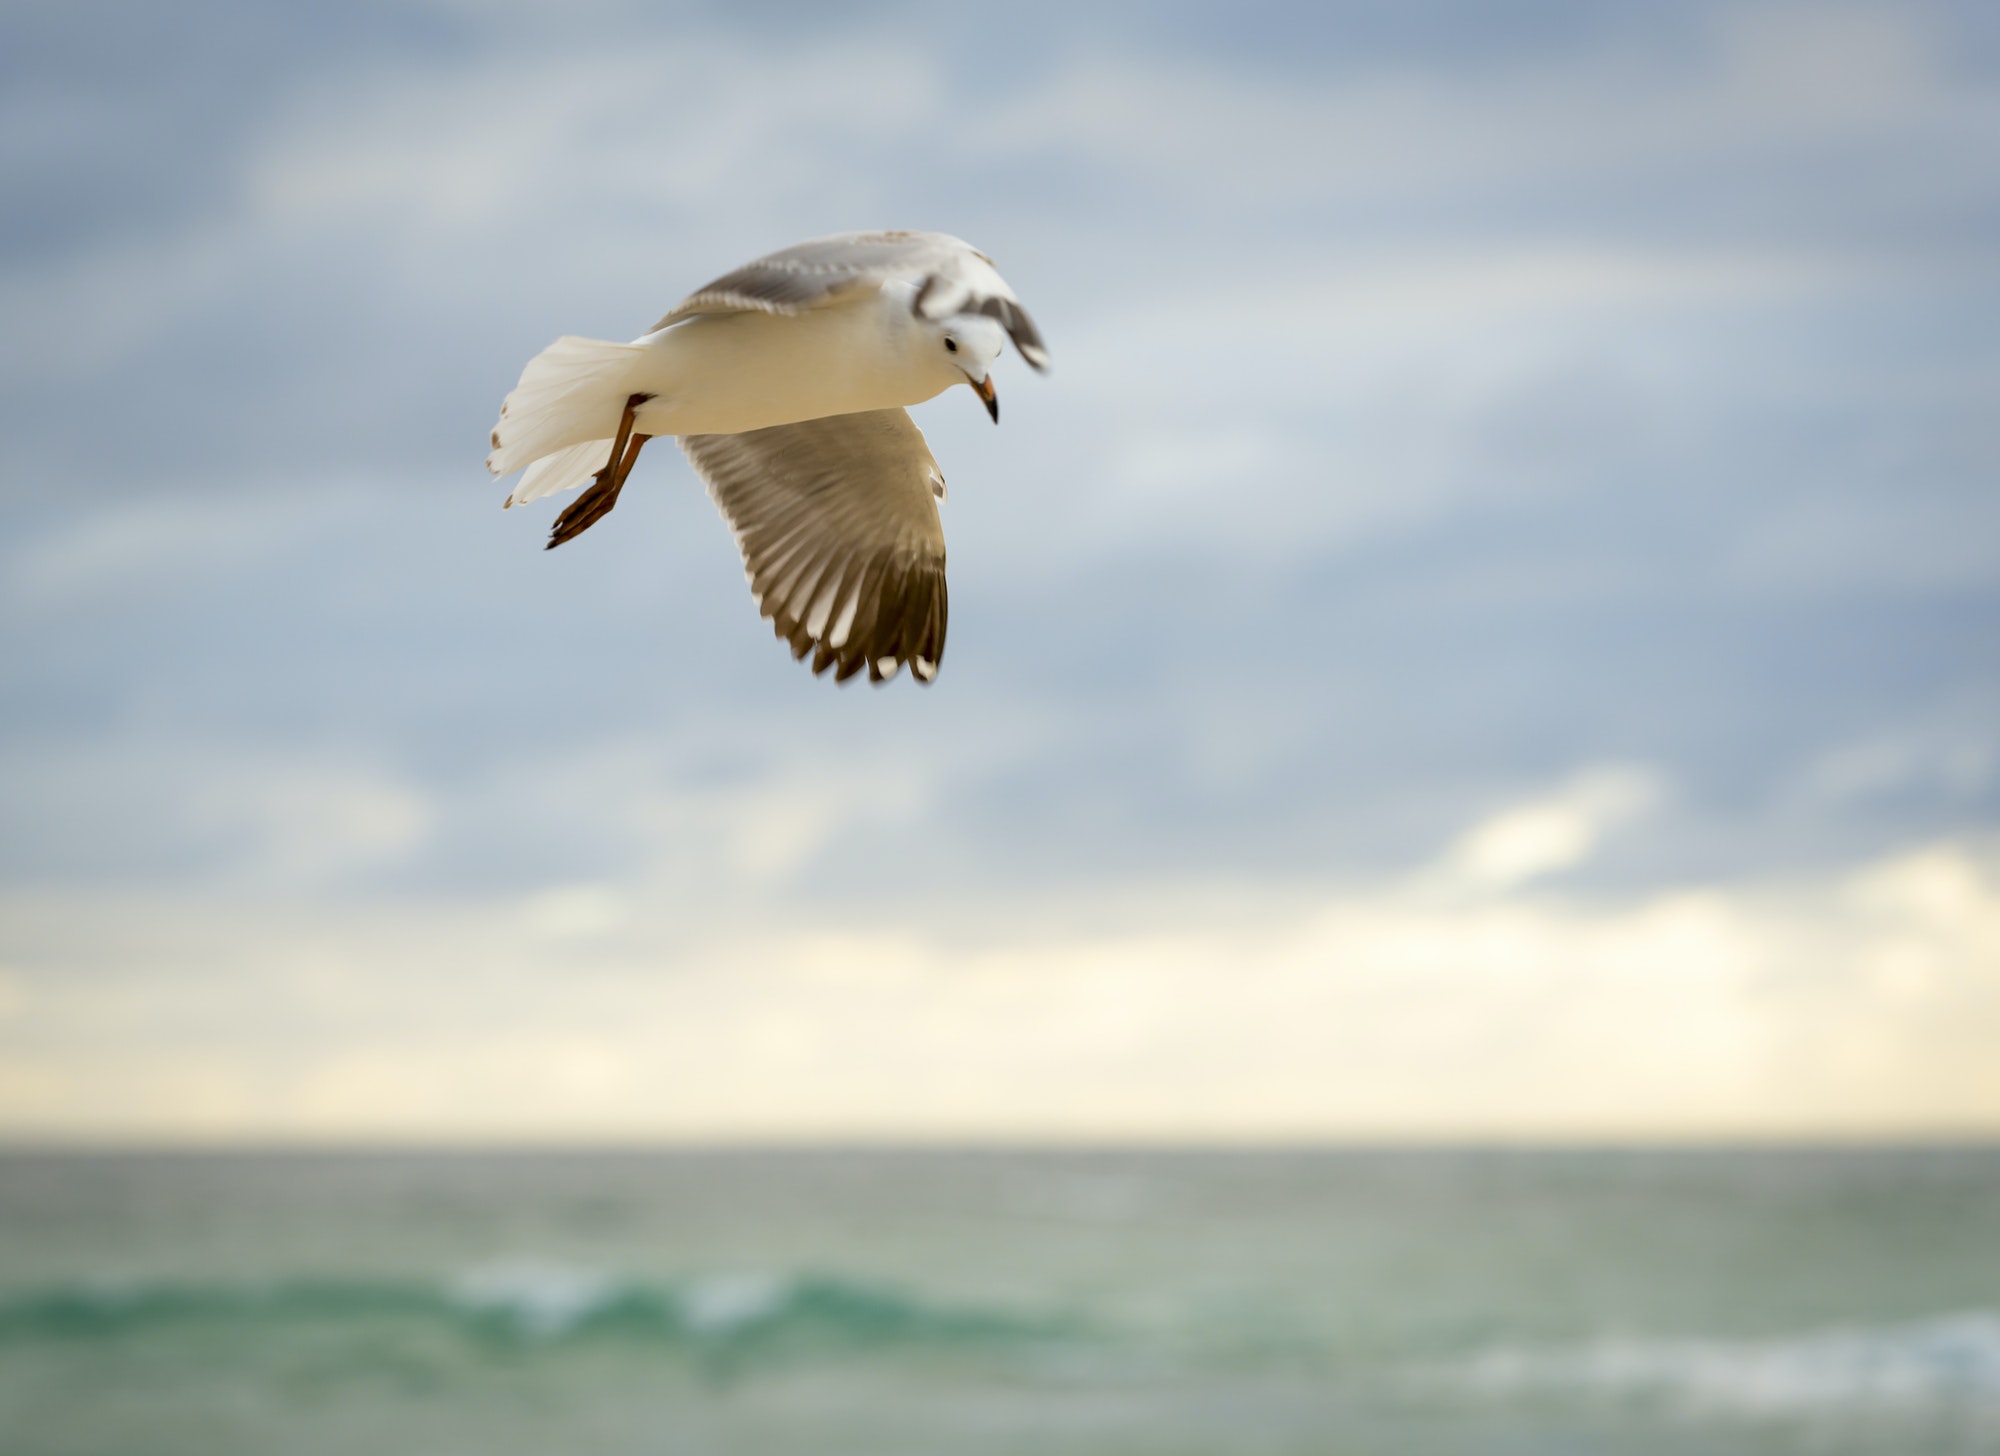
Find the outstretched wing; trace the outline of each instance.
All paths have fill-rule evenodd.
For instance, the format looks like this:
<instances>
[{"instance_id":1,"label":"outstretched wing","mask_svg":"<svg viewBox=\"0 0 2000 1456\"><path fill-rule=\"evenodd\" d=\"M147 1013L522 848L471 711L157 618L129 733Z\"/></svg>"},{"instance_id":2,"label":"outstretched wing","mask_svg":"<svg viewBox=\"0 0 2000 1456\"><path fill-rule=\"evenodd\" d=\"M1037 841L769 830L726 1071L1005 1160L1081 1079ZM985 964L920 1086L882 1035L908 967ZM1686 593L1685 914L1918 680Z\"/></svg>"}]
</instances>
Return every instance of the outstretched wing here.
<instances>
[{"instance_id":1,"label":"outstretched wing","mask_svg":"<svg viewBox=\"0 0 2000 1456\"><path fill-rule=\"evenodd\" d=\"M734 532L757 606L798 659L812 651L815 674L833 666L841 682L865 669L874 682L893 677L906 661L919 681L931 682L941 665L948 615L944 537L936 506L945 484L919 429L902 408L833 416L740 433L680 437L680 444Z\"/></svg>"},{"instance_id":2,"label":"outstretched wing","mask_svg":"<svg viewBox=\"0 0 2000 1456\"><path fill-rule=\"evenodd\" d=\"M1039 370L1047 368L1047 351L1031 319L990 259L960 239L941 233L890 231L837 234L797 244L753 261L696 291L654 325L655 331L694 314L757 311L787 315L829 305L855 293L877 289L895 279L917 284L915 309L932 320L963 312L986 313L1004 326L1024 359Z\"/></svg>"}]
</instances>

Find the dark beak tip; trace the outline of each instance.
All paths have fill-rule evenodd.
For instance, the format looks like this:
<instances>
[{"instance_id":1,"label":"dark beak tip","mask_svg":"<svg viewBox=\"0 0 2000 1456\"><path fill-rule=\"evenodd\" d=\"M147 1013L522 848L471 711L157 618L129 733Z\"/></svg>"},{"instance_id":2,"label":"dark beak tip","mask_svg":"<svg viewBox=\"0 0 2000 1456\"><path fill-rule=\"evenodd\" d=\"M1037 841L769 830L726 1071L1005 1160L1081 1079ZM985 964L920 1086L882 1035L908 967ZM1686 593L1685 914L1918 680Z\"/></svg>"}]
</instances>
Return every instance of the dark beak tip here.
<instances>
[{"instance_id":1,"label":"dark beak tip","mask_svg":"<svg viewBox=\"0 0 2000 1456\"><path fill-rule=\"evenodd\" d=\"M996 426L999 422L999 407L996 395L990 395L984 398L986 409Z\"/></svg>"}]
</instances>

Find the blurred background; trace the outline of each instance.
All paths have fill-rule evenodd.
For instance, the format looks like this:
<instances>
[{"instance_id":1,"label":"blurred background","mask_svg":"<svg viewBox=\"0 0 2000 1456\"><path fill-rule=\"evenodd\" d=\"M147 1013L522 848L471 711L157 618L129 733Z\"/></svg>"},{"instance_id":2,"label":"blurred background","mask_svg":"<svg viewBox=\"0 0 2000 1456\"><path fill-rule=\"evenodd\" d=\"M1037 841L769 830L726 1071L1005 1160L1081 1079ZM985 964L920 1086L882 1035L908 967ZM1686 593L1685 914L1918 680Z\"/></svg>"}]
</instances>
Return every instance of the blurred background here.
<instances>
[{"instance_id":1,"label":"blurred background","mask_svg":"<svg viewBox=\"0 0 2000 1456\"><path fill-rule=\"evenodd\" d=\"M0 492L0 1139L0 1422L13 1450L816 1450L1971 1451L2000 1433L2000 320L2000 13L1983 1L1072 6L86 3L0 5ZM675 452L649 452L614 517L558 554L540 550L558 501L509 512L480 465L499 398L556 334L626 338L734 263L810 235L872 226L949 230L994 256L1050 341L1053 375L1002 362L1003 426L958 391L914 411L947 474L954 626L940 682L838 689L795 666L751 606L728 532Z\"/></svg>"}]
</instances>

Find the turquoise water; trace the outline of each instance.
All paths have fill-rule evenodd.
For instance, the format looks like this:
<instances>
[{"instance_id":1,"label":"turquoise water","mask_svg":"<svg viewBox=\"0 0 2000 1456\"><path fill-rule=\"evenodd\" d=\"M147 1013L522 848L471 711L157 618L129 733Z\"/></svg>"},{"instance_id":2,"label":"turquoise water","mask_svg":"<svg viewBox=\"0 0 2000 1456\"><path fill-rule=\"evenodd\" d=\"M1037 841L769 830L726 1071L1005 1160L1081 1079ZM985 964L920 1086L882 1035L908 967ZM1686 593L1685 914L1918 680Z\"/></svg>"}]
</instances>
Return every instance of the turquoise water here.
<instances>
[{"instance_id":1,"label":"turquoise water","mask_svg":"<svg viewBox=\"0 0 2000 1456\"><path fill-rule=\"evenodd\" d=\"M2000 1452L2000 1149L1857 1152L814 1153L0 1157L0 1450L27 1453L985 1452L1894 1453Z\"/></svg>"}]
</instances>

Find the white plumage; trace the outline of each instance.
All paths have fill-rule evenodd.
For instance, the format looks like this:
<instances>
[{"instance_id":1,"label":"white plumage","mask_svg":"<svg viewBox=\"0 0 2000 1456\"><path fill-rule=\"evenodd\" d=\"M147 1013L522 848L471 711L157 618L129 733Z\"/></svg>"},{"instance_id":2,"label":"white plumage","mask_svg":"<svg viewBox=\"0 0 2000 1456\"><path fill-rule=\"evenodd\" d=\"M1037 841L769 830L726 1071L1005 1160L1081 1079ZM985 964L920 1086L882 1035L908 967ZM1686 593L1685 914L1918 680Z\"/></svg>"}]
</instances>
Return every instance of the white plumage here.
<instances>
[{"instance_id":1,"label":"white plumage","mask_svg":"<svg viewBox=\"0 0 2000 1456\"><path fill-rule=\"evenodd\" d=\"M639 368L645 351L640 344L620 344L565 335L529 361L514 389L507 395L491 436L492 452L485 463L492 474L505 475L570 447L600 440L608 444L617 428L624 399L630 392L625 383ZM518 494L510 503L535 497Z\"/></svg>"},{"instance_id":2,"label":"white plumage","mask_svg":"<svg viewBox=\"0 0 2000 1456\"><path fill-rule=\"evenodd\" d=\"M526 467L508 506L597 482L557 520L550 546L572 539L611 509L645 439L676 435L735 531L759 609L800 658L813 651L815 673L837 665L840 680L864 670L879 682L908 661L921 681L936 676L945 636L944 541L936 509L944 479L904 407L968 383L999 419L989 368L1008 339L1039 370L1048 358L1034 325L989 259L956 238L925 232L848 233L804 243L757 260L698 290L631 344L564 336L530 362L501 409L487 465L498 476Z\"/></svg>"}]
</instances>

